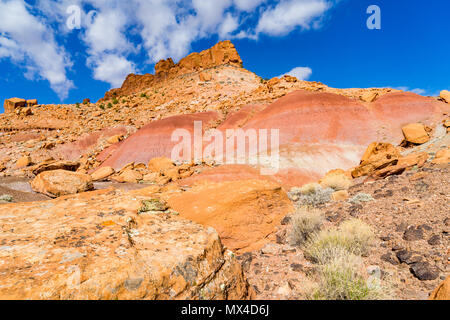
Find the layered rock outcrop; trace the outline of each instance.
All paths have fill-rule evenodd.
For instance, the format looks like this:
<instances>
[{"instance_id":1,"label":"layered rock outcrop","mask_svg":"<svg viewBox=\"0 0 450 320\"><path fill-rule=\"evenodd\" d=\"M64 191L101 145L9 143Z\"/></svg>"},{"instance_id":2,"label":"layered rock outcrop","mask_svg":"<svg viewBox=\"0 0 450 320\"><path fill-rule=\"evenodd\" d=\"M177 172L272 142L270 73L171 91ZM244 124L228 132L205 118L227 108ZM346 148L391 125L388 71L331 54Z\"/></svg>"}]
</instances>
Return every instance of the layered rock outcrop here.
<instances>
[{"instance_id":1,"label":"layered rock outcrop","mask_svg":"<svg viewBox=\"0 0 450 320\"><path fill-rule=\"evenodd\" d=\"M121 88L112 90L106 93L104 100L108 99L115 96L129 95L135 93L140 92L151 87L157 83L165 80L165 79L200 71L224 65L230 65L238 67L242 67L242 61L238 53L233 44L229 41L222 41L211 48L198 53L192 53L175 64L172 59L162 60L155 65L155 75L150 74L140 75L132 74L128 75Z\"/></svg>"},{"instance_id":2,"label":"layered rock outcrop","mask_svg":"<svg viewBox=\"0 0 450 320\"><path fill-rule=\"evenodd\" d=\"M111 189L62 198L53 201L10 205L3 205L0 211L0 225L2 229L0 236L0 299L76 299L104 300L127 299L247 299L252 295L239 264L232 253L224 250L218 235L212 228L204 228L197 224L162 212L151 213L141 212L142 205L151 195L151 191L141 190L137 195Z\"/></svg>"}]
</instances>

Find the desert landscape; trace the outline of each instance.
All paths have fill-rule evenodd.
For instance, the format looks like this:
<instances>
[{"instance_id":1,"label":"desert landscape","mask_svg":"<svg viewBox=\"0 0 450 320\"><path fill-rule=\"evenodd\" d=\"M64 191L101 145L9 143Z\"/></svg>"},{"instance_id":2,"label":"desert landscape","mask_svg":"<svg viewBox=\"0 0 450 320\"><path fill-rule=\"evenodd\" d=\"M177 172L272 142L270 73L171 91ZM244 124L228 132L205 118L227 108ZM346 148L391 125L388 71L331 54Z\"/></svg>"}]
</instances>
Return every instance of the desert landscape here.
<instances>
[{"instance_id":1,"label":"desert landscape","mask_svg":"<svg viewBox=\"0 0 450 320\"><path fill-rule=\"evenodd\" d=\"M443 90L439 97L429 97L390 88L335 89L318 82L303 81L291 76L264 79L245 69L239 54L230 41L222 41L210 49L189 55L175 64L171 58L157 63L154 74L130 74L120 88L109 91L97 103L87 99L77 104L44 105L28 96L6 99L0 121L0 299L94 299L323 300L405 300L450 299L450 216L449 212L450 114L450 92ZM192 133L196 122L202 122L202 133L225 133L231 129L279 129L279 167L274 175L260 174L266 163L221 163L209 158L175 162L170 156L177 143L172 137L173 130L180 128Z\"/></svg>"}]
</instances>

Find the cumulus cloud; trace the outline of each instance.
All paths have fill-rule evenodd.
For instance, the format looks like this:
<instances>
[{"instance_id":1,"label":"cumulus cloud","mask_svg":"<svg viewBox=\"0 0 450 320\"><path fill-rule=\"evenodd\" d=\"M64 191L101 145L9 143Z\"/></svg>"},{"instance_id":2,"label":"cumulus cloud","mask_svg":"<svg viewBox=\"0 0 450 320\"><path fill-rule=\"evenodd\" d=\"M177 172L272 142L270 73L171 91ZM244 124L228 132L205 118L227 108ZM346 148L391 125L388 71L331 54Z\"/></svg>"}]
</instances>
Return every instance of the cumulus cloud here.
<instances>
[{"instance_id":1,"label":"cumulus cloud","mask_svg":"<svg viewBox=\"0 0 450 320\"><path fill-rule=\"evenodd\" d=\"M300 27L304 29L310 29L311 27L318 26L314 22L324 14L329 9L331 5L327 0L283 0L274 7L263 12L256 28L256 33L258 34L263 33L274 36L280 36L285 35L292 31L297 27Z\"/></svg>"},{"instance_id":2,"label":"cumulus cloud","mask_svg":"<svg viewBox=\"0 0 450 320\"><path fill-rule=\"evenodd\" d=\"M23 1L17 0L12 0L8 1L0 0L0 58L8 58L15 63L20 65L26 68L26 76L31 79L44 79L49 81L51 87L59 96L62 99L66 98L70 89L74 87L73 82L67 78L66 71L72 64L67 53L63 47L58 45L54 37L53 30L49 27L39 18L31 14L28 7Z\"/></svg>"},{"instance_id":3,"label":"cumulus cloud","mask_svg":"<svg viewBox=\"0 0 450 320\"><path fill-rule=\"evenodd\" d=\"M75 31L87 49L86 65L92 69L94 78L116 86L120 85L127 73L140 71L136 64L136 56L146 56L145 64L140 63L139 67L144 68L146 64L152 64L169 57L177 61L190 52L192 43L198 40L216 36L220 39L246 38L257 40L261 34L272 36L283 36L296 29L316 29L321 18L336 0L282 0L278 1L258 0L127 0L37 0L34 8L37 13L34 17L26 9L23 0L0 0L3 16L9 16L10 6L23 7L21 14L28 20L34 20L33 25L37 22L38 28L28 28L26 37L32 37L37 45L41 46L40 50L28 50L29 43L12 36L3 36L0 49L0 57L11 57L14 49L14 57L26 56L29 61L34 61L33 65L29 64L29 73L35 65L42 76L50 81L52 88L63 93L72 87L72 83L66 79L65 70L71 65L63 48L56 43L52 35L56 29L61 36ZM67 9L72 5L78 5L81 9L81 29L71 30L66 27ZM95 10L92 21L87 18L89 10ZM5 25L4 19L0 16L0 25ZM14 24L20 21L25 19L21 15ZM46 23L41 22L45 17Z\"/></svg>"},{"instance_id":4,"label":"cumulus cloud","mask_svg":"<svg viewBox=\"0 0 450 320\"><path fill-rule=\"evenodd\" d=\"M307 80L312 74L312 69L308 67L295 67L297 68L293 68L292 70L281 76L280 77L284 76L285 75L289 75L295 77L300 80Z\"/></svg>"}]
</instances>

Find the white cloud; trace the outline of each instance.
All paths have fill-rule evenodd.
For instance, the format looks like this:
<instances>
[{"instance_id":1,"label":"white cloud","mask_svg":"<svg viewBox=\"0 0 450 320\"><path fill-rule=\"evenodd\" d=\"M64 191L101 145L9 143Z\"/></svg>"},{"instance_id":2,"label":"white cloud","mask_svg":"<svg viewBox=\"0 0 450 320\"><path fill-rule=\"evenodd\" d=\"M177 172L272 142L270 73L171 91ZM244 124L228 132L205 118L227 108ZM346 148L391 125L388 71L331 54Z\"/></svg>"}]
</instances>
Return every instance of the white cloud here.
<instances>
[{"instance_id":1,"label":"white cloud","mask_svg":"<svg viewBox=\"0 0 450 320\"><path fill-rule=\"evenodd\" d=\"M123 57L117 55L111 54L106 54L101 56L101 59L96 57L92 57L88 59L88 63L94 70L94 79L103 81L109 83L115 87L120 87L122 83L128 74L135 72L136 68L134 64Z\"/></svg>"},{"instance_id":2,"label":"white cloud","mask_svg":"<svg viewBox=\"0 0 450 320\"><path fill-rule=\"evenodd\" d=\"M66 78L66 70L72 65L68 56L63 47L58 45L54 37L53 30L38 18L31 14L23 1L17 0L6 1L2 0L0 4L0 58L8 58L15 63L25 67L27 70L25 74L28 78L34 79L39 78L48 80L52 89L58 94L61 99L66 98L70 89L74 87L73 82Z\"/></svg>"},{"instance_id":3,"label":"white cloud","mask_svg":"<svg viewBox=\"0 0 450 320\"><path fill-rule=\"evenodd\" d=\"M251 11L256 8L263 3L267 1L265 0L234 0L234 2L237 8L240 10L248 12Z\"/></svg>"},{"instance_id":4,"label":"white cloud","mask_svg":"<svg viewBox=\"0 0 450 320\"><path fill-rule=\"evenodd\" d=\"M427 91L423 89L419 88L412 89L406 86L401 86L399 87L393 87L393 89L405 91L415 93L419 95L426 95L427 93Z\"/></svg>"},{"instance_id":5,"label":"white cloud","mask_svg":"<svg viewBox=\"0 0 450 320\"><path fill-rule=\"evenodd\" d=\"M307 80L312 74L312 69L308 67L297 67L293 69L280 77L284 76L285 75L289 75L295 77L300 80Z\"/></svg>"},{"instance_id":6,"label":"white cloud","mask_svg":"<svg viewBox=\"0 0 450 320\"><path fill-rule=\"evenodd\" d=\"M304 29L309 29L316 26L316 19L319 18L330 8L331 4L325 0L282 0L273 8L264 11L260 19L256 28L256 34L264 33L273 36L283 36L294 30L296 27L300 27Z\"/></svg>"},{"instance_id":7,"label":"white cloud","mask_svg":"<svg viewBox=\"0 0 450 320\"><path fill-rule=\"evenodd\" d=\"M86 65L92 69L94 78L118 86L124 79L127 72L140 72L133 58L137 55L147 57L147 62L138 64L140 68L171 56L176 62L190 52L192 43L198 40L216 36L220 39L246 38L257 40L259 35L282 36L297 28L306 29L316 28L320 19L333 4L335 0L281 0L275 3L264 0L126 0L37 0L33 10L46 19L45 26L39 19L28 14L29 18L36 20L43 28L31 32L38 46L49 45L54 48L54 54L43 53L33 48L34 62L37 55L48 57L47 61L35 64L40 73L44 74L43 69L62 70L64 72L44 72L55 89L61 84L66 84L67 89L73 85L69 80L58 78L57 74L65 76L65 70L70 64L64 49L57 44L51 35L55 32L47 26L51 25L61 37L72 32L76 33L87 48ZM12 61L11 52L16 45L21 49L14 51L16 57L20 56L19 51L28 56L28 41L17 42L14 37L3 37L0 49L0 57L9 57ZM70 30L66 28L67 8L72 5L79 5L82 10L82 30ZM2 6L12 3L23 6L23 0L0 0ZM95 10L96 14L91 24L87 20L87 10ZM35 69L29 66L28 73L32 74ZM61 87L57 90L64 91Z\"/></svg>"}]
</instances>

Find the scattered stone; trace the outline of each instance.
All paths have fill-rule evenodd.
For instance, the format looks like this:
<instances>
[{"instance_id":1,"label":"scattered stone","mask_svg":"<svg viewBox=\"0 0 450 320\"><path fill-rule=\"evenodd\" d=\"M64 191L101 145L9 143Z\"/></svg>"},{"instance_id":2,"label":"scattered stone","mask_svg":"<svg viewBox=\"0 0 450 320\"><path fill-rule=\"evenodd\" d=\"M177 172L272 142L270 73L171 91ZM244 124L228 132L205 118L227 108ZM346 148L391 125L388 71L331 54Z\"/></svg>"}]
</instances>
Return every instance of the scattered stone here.
<instances>
[{"instance_id":1,"label":"scattered stone","mask_svg":"<svg viewBox=\"0 0 450 320\"><path fill-rule=\"evenodd\" d=\"M59 197L61 196L79 193L93 190L93 185L91 176L64 170L55 170L53 171L48 171L40 173L30 184L32 188L35 192L41 193L53 198Z\"/></svg>"},{"instance_id":2,"label":"scattered stone","mask_svg":"<svg viewBox=\"0 0 450 320\"><path fill-rule=\"evenodd\" d=\"M102 181L113 175L115 172L115 170L111 167L103 167L91 174L91 176L93 181Z\"/></svg>"},{"instance_id":3,"label":"scattered stone","mask_svg":"<svg viewBox=\"0 0 450 320\"><path fill-rule=\"evenodd\" d=\"M413 263L411 266L411 271L415 277L422 281L429 280L434 280L438 278L439 276L439 270L436 268L432 266L427 262L416 262L418 263Z\"/></svg>"},{"instance_id":4,"label":"scattered stone","mask_svg":"<svg viewBox=\"0 0 450 320\"><path fill-rule=\"evenodd\" d=\"M381 256L381 260L385 261L393 265L398 265L399 263L397 259L396 259L392 253L389 252Z\"/></svg>"},{"instance_id":5,"label":"scattered stone","mask_svg":"<svg viewBox=\"0 0 450 320\"><path fill-rule=\"evenodd\" d=\"M440 244L440 241L441 239L439 235L434 235L428 240L428 244L432 245L436 245Z\"/></svg>"},{"instance_id":6,"label":"scattered stone","mask_svg":"<svg viewBox=\"0 0 450 320\"><path fill-rule=\"evenodd\" d=\"M419 227L410 226L412 227L408 227L404 233L403 238L404 240L409 241L416 241L424 239L424 236L423 229Z\"/></svg>"},{"instance_id":7,"label":"scattered stone","mask_svg":"<svg viewBox=\"0 0 450 320\"><path fill-rule=\"evenodd\" d=\"M16 109L26 107L26 101L25 99L15 98L9 98L11 99L6 99L4 103L4 109L5 113L15 113L16 111Z\"/></svg>"},{"instance_id":8,"label":"scattered stone","mask_svg":"<svg viewBox=\"0 0 450 320\"><path fill-rule=\"evenodd\" d=\"M427 132L424 125L419 123L414 123L406 126L402 128L403 133L406 141L415 144L423 144L429 141L430 137Z\"/></svg>"},{"instance_id":9,"label":"scattered stone","mask_svg":"<svg viewBox=\"0 0 450 320\"><path fill-rule=\"evenodd\" d=\"M17 160L16 164L16 168L19 169L21 169L29 166L32 162L32 160L30 156L25 156Z\"/></svg>"}]
</instances>

